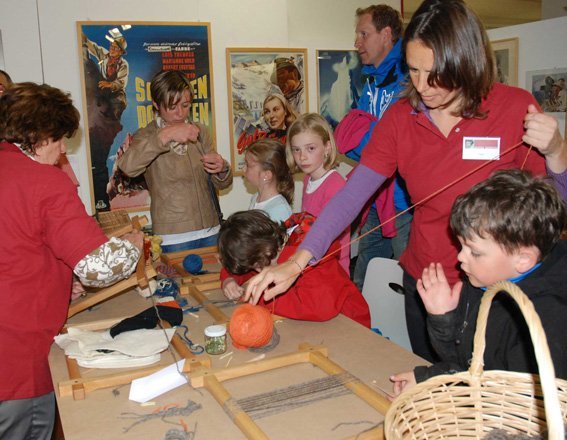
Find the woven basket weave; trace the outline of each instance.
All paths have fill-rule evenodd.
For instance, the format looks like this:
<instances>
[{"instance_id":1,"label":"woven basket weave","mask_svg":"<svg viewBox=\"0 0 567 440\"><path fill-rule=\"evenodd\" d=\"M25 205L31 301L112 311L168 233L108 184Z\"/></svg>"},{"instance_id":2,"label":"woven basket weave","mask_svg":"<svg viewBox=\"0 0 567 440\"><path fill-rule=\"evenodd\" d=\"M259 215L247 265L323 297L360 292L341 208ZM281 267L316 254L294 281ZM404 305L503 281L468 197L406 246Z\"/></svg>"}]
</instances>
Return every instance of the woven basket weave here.
<instances>
[{"instance_id":1,"label":"woven basket weave","mask_svg":"<svg viewBox=\"0 0 567 440\"><path fill-rule=\"evenodd\" d=\"M386 439L480 439L493 429L500 429L512 434L524 433L530 435L541 435L547 432L547 439L564 440L564 423L567 419L567 380L556 379L547 341L540 320L531 302L518 286L509 282L499 282L489 288L482 298L474 340L473 358L468 371L450 375L435 376L417 385L399 396L392 404L386 415L385 428ZM493 297L503 291L508 293L517 303L528 325L539 369L539 375L502 371L483 371L483 360L487 318Z\"/></svg>"}]
</instances>

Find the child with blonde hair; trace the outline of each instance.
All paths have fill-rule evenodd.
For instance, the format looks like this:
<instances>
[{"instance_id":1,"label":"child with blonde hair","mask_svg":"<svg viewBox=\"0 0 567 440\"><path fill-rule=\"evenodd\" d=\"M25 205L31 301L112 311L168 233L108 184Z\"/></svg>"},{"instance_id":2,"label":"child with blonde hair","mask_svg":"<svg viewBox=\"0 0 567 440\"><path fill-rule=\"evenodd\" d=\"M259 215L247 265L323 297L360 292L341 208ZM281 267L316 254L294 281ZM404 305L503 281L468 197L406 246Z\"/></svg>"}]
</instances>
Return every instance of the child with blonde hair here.
<instances>
[{"instance_id":1,"label":"child with blonde hair","mask_svg":"<svg viewBox=\"0 0 567 440\"><path fill-rule=\"evenodd\" d=\"M252 197L249 209L259 209L265 211L274 222L286 221L292 213L291 205L294 197L294 185L293 178L286 160L285 146L277 139L264 138L255 142L248 147L245 154L244 176L249 183L257 189L257 193Z\"/></svg>"},{"instance_id":2,"label":"child with blonde hair","mask_svg":"<svg viewBox=\"0 0 567 440\"><path fill-rule=\"evenodd\" d=\"M293 122L288 131L286 150L287 162L292 172L305 172L301 210L317 217L329 201L345 184L345 179L334 169L337 165L337 149L331 128L324 118L316 113L305 113ZM346 228L339 237L340 247L340 265L349 275L350 253L349 245L350 228Z\"/></svg>"}]
</instances>

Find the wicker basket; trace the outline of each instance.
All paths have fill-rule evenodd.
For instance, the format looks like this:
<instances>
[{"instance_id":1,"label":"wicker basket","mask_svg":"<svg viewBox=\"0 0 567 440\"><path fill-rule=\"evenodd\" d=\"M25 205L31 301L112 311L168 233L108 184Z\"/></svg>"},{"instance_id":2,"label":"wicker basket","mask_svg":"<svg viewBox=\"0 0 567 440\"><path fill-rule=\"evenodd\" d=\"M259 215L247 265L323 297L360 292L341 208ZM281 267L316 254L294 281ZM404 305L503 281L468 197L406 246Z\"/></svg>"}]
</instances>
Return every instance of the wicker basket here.
<instances>
[{"instance_id":1,"label":"wicker basket","mask_svg":"<svg viewBox=\"0 0 567 440\"><path fill-rule=\"evenodd\" d=\"M549 439L564 440L564 422L567 418L567 380L556 379L545 335L539 318L531 302L517 286L509 282L499 282L489 288L482 298L476 327L472 362L468 371L455 374L433 377L403 393L392 403L385 420L385 431L387 439L480 439L495 428L516 434L541 435L546 431ZM517 302L529 328L539 369L539 375L502 371L483 371L483 362L487 318L493 297L501 291L506 291Z\"/></svg>"}]
</instances>

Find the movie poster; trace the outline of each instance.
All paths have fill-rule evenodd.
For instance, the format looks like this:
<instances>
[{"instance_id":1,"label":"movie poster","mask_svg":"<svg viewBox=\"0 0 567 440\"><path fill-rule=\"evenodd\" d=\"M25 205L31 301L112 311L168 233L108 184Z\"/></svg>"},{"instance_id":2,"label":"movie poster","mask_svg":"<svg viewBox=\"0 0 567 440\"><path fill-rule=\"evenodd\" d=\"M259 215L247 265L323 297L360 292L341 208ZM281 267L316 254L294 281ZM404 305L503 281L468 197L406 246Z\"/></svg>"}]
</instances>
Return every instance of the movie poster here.
<instances>
[{"instance_id":1,"label":"movie poster","mask_svg":"<svg viewBox=\"0 0 567 440\"><path fill-rule=\"evenodd\" d=\"M153 76L161 70L178 70L184 73L192 84L195 98L189 115L193 121L205 124L214 136L214 116L210 38L210 27L208 23L88 22L77 22L82 74L86 136L91 170L91 196L94 211L125 209L141 210L149 206L150 199L143 176L131 179L116 168L115 161L128 147L133 134L155 118L150 92L150 83Z\"/></svg>"},{"instance_id":2,"label":"movie poster","mask_svg":"<svg viewBox=\"0 0 567 440\"><path fill-rule=\"evenodd\" d=\"M307 70L306 49L268 49L246 48L227 48L227 67L229 98L231 147L231 160L234 175L242 175L245 150L252 142L265 137L275 138L285 143L287 129L298 116L308 110Z\"/></svg>"},{"instance_id":3,"label":"movie poster","mask_svg":"<svg viewBox=\"0 0 567 440\"><path fill-rule=\"evenodd\" d=\"M357 50L317 50L317 75L318 87L317 91L318 101L318 111L327 121L334 129L342 119L352 108L356 108L362 89L361 75L361 65Z\"/></svg>"}]
</instances>

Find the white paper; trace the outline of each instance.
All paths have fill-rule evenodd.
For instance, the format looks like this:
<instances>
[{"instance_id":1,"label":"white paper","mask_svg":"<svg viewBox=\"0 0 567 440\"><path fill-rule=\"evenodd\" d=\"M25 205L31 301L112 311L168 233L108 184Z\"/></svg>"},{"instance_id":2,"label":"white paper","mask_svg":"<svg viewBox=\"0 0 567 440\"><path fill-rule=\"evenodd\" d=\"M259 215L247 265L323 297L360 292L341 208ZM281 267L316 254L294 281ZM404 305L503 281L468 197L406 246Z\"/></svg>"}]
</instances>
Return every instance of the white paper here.
<instances>
[{"instance_id":1,"label":"white paper","mask_svg":"<svg viewBox=\"0 0 567 440\"><path fill-rule=\"evenodd\" d=\"M181 359L177 364L173 364L148 376L138 379L132 381L130 390L129 399L139 403L143 403L187 383L186 377L178 372L183 370L185 359Z\"/></svg>"}]
</instances>

